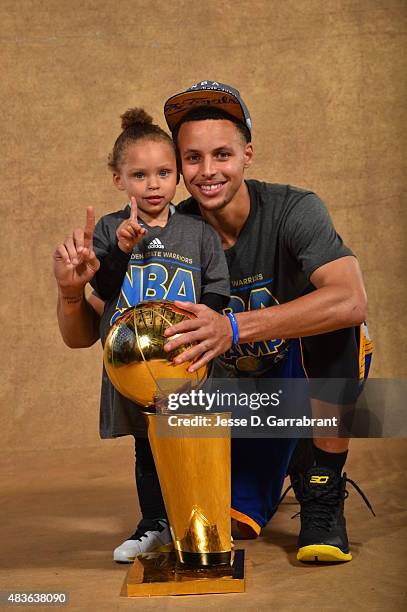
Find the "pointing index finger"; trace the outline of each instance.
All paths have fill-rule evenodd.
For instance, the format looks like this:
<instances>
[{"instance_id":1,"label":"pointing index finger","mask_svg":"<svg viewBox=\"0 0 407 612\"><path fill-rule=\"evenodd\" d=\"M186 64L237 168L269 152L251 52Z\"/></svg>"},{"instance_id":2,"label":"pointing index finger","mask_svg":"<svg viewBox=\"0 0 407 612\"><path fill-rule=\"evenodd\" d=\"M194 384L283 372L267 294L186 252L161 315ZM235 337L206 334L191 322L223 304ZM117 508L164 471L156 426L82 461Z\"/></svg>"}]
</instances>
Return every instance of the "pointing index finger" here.
<instances>
[{"instance_id":1,"label":"pointing index finger","mask_svg":"<svg viewBox=\"0 0 407 612\"><path fill-rule=\"evenodd\" d=\"M131 207L130 220L138 221L137 220L137 216L138 212L137 207L137 202L135 196L131 197Z\"/></svg>"},{"instance_id":2,"label":"pointing index finger","mask_svg":"<svg viewBox=\"0 0 407 612\"><path fill-rule=\"evenodd\" d=\"M87 207L86 214L86 222L84 232L84 248L92 248L93 244L93 234L95 226L95 213L94 208L91 206Z\"/></svg>"}]
</instances>

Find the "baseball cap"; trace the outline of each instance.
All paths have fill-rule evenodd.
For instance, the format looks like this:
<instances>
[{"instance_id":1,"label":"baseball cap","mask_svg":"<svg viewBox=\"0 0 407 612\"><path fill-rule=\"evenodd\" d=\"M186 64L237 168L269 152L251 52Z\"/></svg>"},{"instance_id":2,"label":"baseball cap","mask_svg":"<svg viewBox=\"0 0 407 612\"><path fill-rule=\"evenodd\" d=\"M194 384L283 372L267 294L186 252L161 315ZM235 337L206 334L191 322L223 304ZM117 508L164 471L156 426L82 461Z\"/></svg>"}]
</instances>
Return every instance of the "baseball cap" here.
<instances>
[{"instance_id":1,"label":"baseball cap","mask_svg":"<svg viewBox=\"0 0 407 612\"><path fill-rule=\"evenodd\" d=\"M238 90L228 85L216 81L204 80L193 85L185 91L171 96L166 102L164 106L164 114L168 125L171 131L173 131L182 118L192 109L201 106L209 106L222 109L243 123L251 134L252 124L249 112L247 107L243 101Z\"/></svg>"}]
</instances>

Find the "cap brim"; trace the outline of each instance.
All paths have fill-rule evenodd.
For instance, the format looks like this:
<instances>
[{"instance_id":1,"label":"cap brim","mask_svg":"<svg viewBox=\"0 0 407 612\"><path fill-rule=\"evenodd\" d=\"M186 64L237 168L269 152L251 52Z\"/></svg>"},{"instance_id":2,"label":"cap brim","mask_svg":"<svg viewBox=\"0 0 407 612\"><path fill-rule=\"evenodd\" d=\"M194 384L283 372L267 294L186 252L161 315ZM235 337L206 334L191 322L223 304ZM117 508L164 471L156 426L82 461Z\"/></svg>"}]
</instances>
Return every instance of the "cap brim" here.
<instances>
[{"instance_id":1,"label":"cap brim","mask_svg":"<svg viewBox=\"0 0 407 612\"><path fill-rule=\"evenodd\" d=\"M225 111L246 125L245 116L241 105L237 98L230 93L218 90L202 90L188 91L173 96L168 99L164 106L164 114L170 130L173 131L184 115L194 108L204 106L219 108Z\"/></svg>"}]
</instances>

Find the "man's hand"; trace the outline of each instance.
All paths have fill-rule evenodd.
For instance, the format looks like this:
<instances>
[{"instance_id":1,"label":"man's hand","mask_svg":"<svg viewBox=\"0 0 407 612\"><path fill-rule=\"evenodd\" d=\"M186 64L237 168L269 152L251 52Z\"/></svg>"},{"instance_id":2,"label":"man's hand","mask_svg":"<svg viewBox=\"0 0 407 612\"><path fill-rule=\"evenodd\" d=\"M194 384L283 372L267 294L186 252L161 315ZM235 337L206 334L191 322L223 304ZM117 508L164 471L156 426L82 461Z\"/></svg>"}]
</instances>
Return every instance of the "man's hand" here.
<instances>
[{"instance_id":1,"label":"man's hand","mask_svg":"<svg viewBox=\"0 0 407 612\"><path fill-rule=\"evenodd\" d=\"M146 229L140 226L137 219L137 203L135 198L131 196L131 213L129 219L124 220L118 227L116 233L119 248L126 253L131 253L134 248L146 233Z\"/></svg>"},{"instance_id":2,"label":"man's hand","mask_svg":"<svg viewBox=\"0 0 407 612\"><path fill-rule=\"evenodd\" d=\"M53 255L53 269L56 280L61 293L65 296L72 297L83 292L84 287L93 277L101 265L93 250L93 233L95 225L95 215L93 207L88 207L86 214L86 224L84 229L78 228L74 230L72 236L68 236L63 243L57 246Z\"/></svg>"},{"instance_id":3,"label":"man's hand","mask_svg":"<svg viewBox=\"0 0 407 612\"><path fill-rule=\"evenodd\" d=\"M187 370L193 372L216 357L228 350L232 346L233 335L230 322L227 317L221 315L204 305L185 302L176 301L175 305L196 315L196 318L184 321L168 328L165 332L165 336L173 336L177 334L182 334L176 338L171 339L165 345L165 350L169 352L182 346L189 343L196 343L194 346L188 349L174 359L175 364L180 364L187 361L195 361Z\"/></svg>"}]
</instances>

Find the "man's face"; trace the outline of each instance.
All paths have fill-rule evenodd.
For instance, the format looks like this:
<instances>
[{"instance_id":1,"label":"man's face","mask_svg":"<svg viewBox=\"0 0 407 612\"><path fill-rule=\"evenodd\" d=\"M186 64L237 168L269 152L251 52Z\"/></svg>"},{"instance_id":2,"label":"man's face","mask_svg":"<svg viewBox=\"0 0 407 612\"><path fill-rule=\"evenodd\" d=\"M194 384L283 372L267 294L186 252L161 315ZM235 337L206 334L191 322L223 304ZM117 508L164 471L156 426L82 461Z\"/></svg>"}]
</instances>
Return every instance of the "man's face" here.
<instances>
[{"instance_id":1,"label":"man's face","mask_svg":"<svg viewBox=\"0 0 407 612\"><path fill-rule=\"evenodd\" d=\"M252 145L244 142L243 137L234 123L227 120L216 120L209 119L198 121L190 121L181 125L178 135L178 146L182 167L182 172L186 188L205 210L214 211L224 208L235 196L243 184L244 169L250 165L253 153Z\"/></svg>"}]
</instances>

